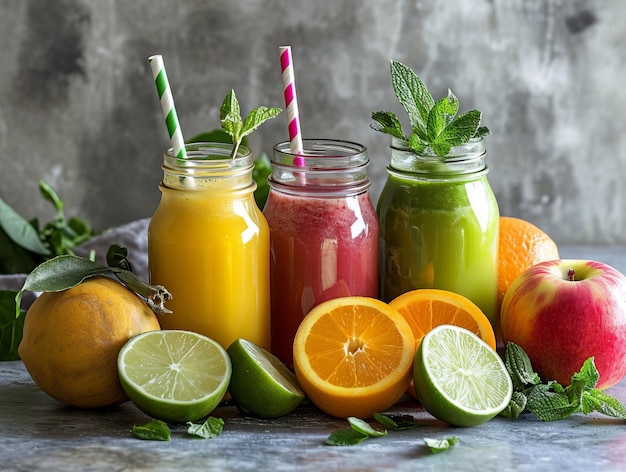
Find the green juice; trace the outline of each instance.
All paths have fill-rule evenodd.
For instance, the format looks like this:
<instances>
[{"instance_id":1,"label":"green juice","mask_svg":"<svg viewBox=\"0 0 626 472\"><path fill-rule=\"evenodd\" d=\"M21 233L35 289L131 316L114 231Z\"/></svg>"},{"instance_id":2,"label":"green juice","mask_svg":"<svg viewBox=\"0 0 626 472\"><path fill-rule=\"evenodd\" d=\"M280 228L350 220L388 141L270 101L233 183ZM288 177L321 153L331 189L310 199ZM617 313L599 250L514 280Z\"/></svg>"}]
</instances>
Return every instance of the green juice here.
<instances>
[{"instance_id":1,"label":"green juice","mask_svg":"<svg viewBox=\"0 0 626 472\"><path fill-rule=\"evenodd\" d=\"M465 296L479 306L495 327L497 312L497 261L499 214L496 200L487 180L487 169L482 159L470 166L450 167L440 161L426 172L422 169L417 172L396 171L391 165L388 170L389 176L380 197L377 209L380 227L380 286L381 298L388 302L400 294L419 288L434 288L452 291Z\"/></svg>"}]
</instances>

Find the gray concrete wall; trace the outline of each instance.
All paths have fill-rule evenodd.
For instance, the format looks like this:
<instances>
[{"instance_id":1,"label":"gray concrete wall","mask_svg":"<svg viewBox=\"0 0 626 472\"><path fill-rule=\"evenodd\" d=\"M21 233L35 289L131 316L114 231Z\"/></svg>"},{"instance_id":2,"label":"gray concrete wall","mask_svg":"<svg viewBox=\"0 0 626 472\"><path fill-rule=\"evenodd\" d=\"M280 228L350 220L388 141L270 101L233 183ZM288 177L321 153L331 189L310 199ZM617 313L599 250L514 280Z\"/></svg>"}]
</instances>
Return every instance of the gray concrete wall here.
<instances>
[{"instance_id":1,"label":"gray concrete wall","mask_svg":"<svg viewBox=\"0 0 626 472\"><path fill-rule=\"evenodd\" d=\"M66 202L66 213L85 217L100 229L151 215L158 204L161 152L169 143L146 57L155 53L163 54L185 136L219 126L219 104L229 89L235 88L244 111L258 105L282 106L278 45L292 44L297 77L304 137L331 137L359 141L370 149L373 200L377 199L385 178L389 139L369 129L371 110L400 110L391 88L388 66L390 59L400 60L418 72L438 99L450 88L459 97L462 110L479 108L492 133L487 139L491 181L503 214L526 218L548 231L558 243L626 243L626 3L622 0L360 0L0 0L0 196L26 217L51 218L50 206L38 196L37 181L45 178ZM285 113L254 134L250 145L257 154L287 137Z\"/></svg>"}]
</instances>

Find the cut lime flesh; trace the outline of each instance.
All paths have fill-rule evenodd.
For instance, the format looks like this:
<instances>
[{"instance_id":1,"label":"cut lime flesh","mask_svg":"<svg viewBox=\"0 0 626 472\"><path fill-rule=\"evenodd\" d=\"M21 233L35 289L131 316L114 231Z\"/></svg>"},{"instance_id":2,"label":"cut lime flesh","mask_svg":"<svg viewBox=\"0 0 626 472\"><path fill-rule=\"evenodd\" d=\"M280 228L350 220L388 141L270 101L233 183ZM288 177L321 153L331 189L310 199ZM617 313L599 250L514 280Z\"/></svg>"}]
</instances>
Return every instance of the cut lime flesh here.
<instances>
[{"instance_id":1,"label":"cut lime flesh","mask_svg":"<svg viewBox=\"0 0 626 472\"><path fill-rule=\"evenodd\" d=\"M509 404L513 389L512 383L505 366L498 354L486 343L469 331L455 326L442 325L427 333L417 351L414 366L414 382L418 399L429 413L443 421L456 426L470 426L480 424L496 416Z\"/></svg>"},{"instance_id":2,"label":"cut lime flesh","mask_svg":"<svg viewBox=\"0 0 626 472\"><path fill-rule=\"evenodd\" d=\"M163 330L144 333L130 339L118 354L118 370L122 386L129 397L140 409L151 416L165 421L176 422L195 421L208 415L219 403L226 392L232 371L229 357L225 350L215 341L199 334L180 330Z\"/></svg>"},{"instance_id":3,"label":"cut lime flesh","mask_svg":"<svg viewBox=\"0 0 626 472\"><path fill-rule=\"evenodd\" d=\"M227 350L231 358L232 364L232 374L229 388L229 392L233 399L242 410L257 416L267 418L272 418L286 415L299 406L305 396L299 385L294 373L289 370L278 358L263 348L253 343L243 339L238 339L232 343Z\"/></svg>"}]
</instances>

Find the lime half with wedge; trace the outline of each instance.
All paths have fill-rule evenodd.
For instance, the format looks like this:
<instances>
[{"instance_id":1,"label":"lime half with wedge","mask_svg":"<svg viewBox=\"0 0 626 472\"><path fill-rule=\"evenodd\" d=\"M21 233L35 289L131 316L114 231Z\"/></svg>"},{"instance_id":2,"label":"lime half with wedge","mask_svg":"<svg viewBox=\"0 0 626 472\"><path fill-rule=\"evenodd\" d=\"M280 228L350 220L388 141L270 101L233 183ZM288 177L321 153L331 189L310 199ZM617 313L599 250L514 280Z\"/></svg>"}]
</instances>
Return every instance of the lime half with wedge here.
<instances>
[{"instance_id":1,"label":"lime half with wedge","mask_svg":"<svg viewBox=\"0 0 626 472\"><path fill-rule=\"evenodd\" d=\"M295 374L288 369L278 358L262 347L244 339L237 339L227 349L232 361L232 375L229 388L229 393L242 411L264 418L273 418L286 415L299 406L305 396L298 383Z\"/></svg>"},{"instance_id":2,"label":"lime half with wedge","mask_svg":"<svg viewBox=\"0 0 626 472\"><path fill-rule=\"evenodd\" d=\"M178 330L162 330L143 333L132 338L123 346L118 356L118 372L123 389L136 406L152 417L170 422L183 422L200 420L212 412L223 398L229 383L232 369L228 354L217 342L205 336L193 332Z\"/></svg>"},{"instance_id":3,"label":"lime half with wedge","mask_svg":"<svg viewBox=\"0 0 626 472\"><path fill-rule=\"evenodd\" d=\"M440 325L426 334L418 348L414 362L414 380L417 398L426 410L435 417L451 425L458 426L474 426L485 422L496 416L509 405L513 390L513 385L504 363L495 350L473 333L463 328L449 325Z\"/></svg>"}]
</instances>

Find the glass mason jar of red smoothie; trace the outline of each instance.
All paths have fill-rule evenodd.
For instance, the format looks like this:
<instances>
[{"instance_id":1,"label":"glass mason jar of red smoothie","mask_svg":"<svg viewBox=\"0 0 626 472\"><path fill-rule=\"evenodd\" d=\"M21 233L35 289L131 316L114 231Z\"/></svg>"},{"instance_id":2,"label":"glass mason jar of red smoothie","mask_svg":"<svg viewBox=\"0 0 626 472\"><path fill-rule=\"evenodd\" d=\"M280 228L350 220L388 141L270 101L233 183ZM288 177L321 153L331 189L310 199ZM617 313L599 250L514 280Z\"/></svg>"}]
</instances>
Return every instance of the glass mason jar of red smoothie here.
<instances>
[{"instance_id":1,"label":"glass mason jar of red smoothie","mask_svg":"<svg viewBox=\"0 0 626 472\"><path fill-rule=\"evenodd\" d=\"M388 302L397 296L413 289L434 288L452 291L465 296L474 302L490 320L495 330L497 323L497 266L499 215L497 202L487 179L488 168L485 162L486 153L483 139L475 139L461 146L453 147L449 155L444 159L434 155L419 155L409 148L407 143L394 138L391 148L391 161L388 167L388 177L378 202L380 232L381 300Z\"/></svg>"},{"instance_id":2,"label":"glass mason jar of red smoothie","mask_svg":"<svg viewBox=\"0 0 626 472\"><path fill-rule=\"evenodd\" d=\"M358 143L325 139L303 140L304 151L300 154L291 153L288 141L275 146L272 158L272 173L269 178L270 192L263 212L270 226L271 351L286 365L291 366L294 335L302 319L315 306L326 300L351 295L378 297L378 221L368 190L370 183L367 172L369 162L366 148Z\"/></svg>"}]
</instances>

